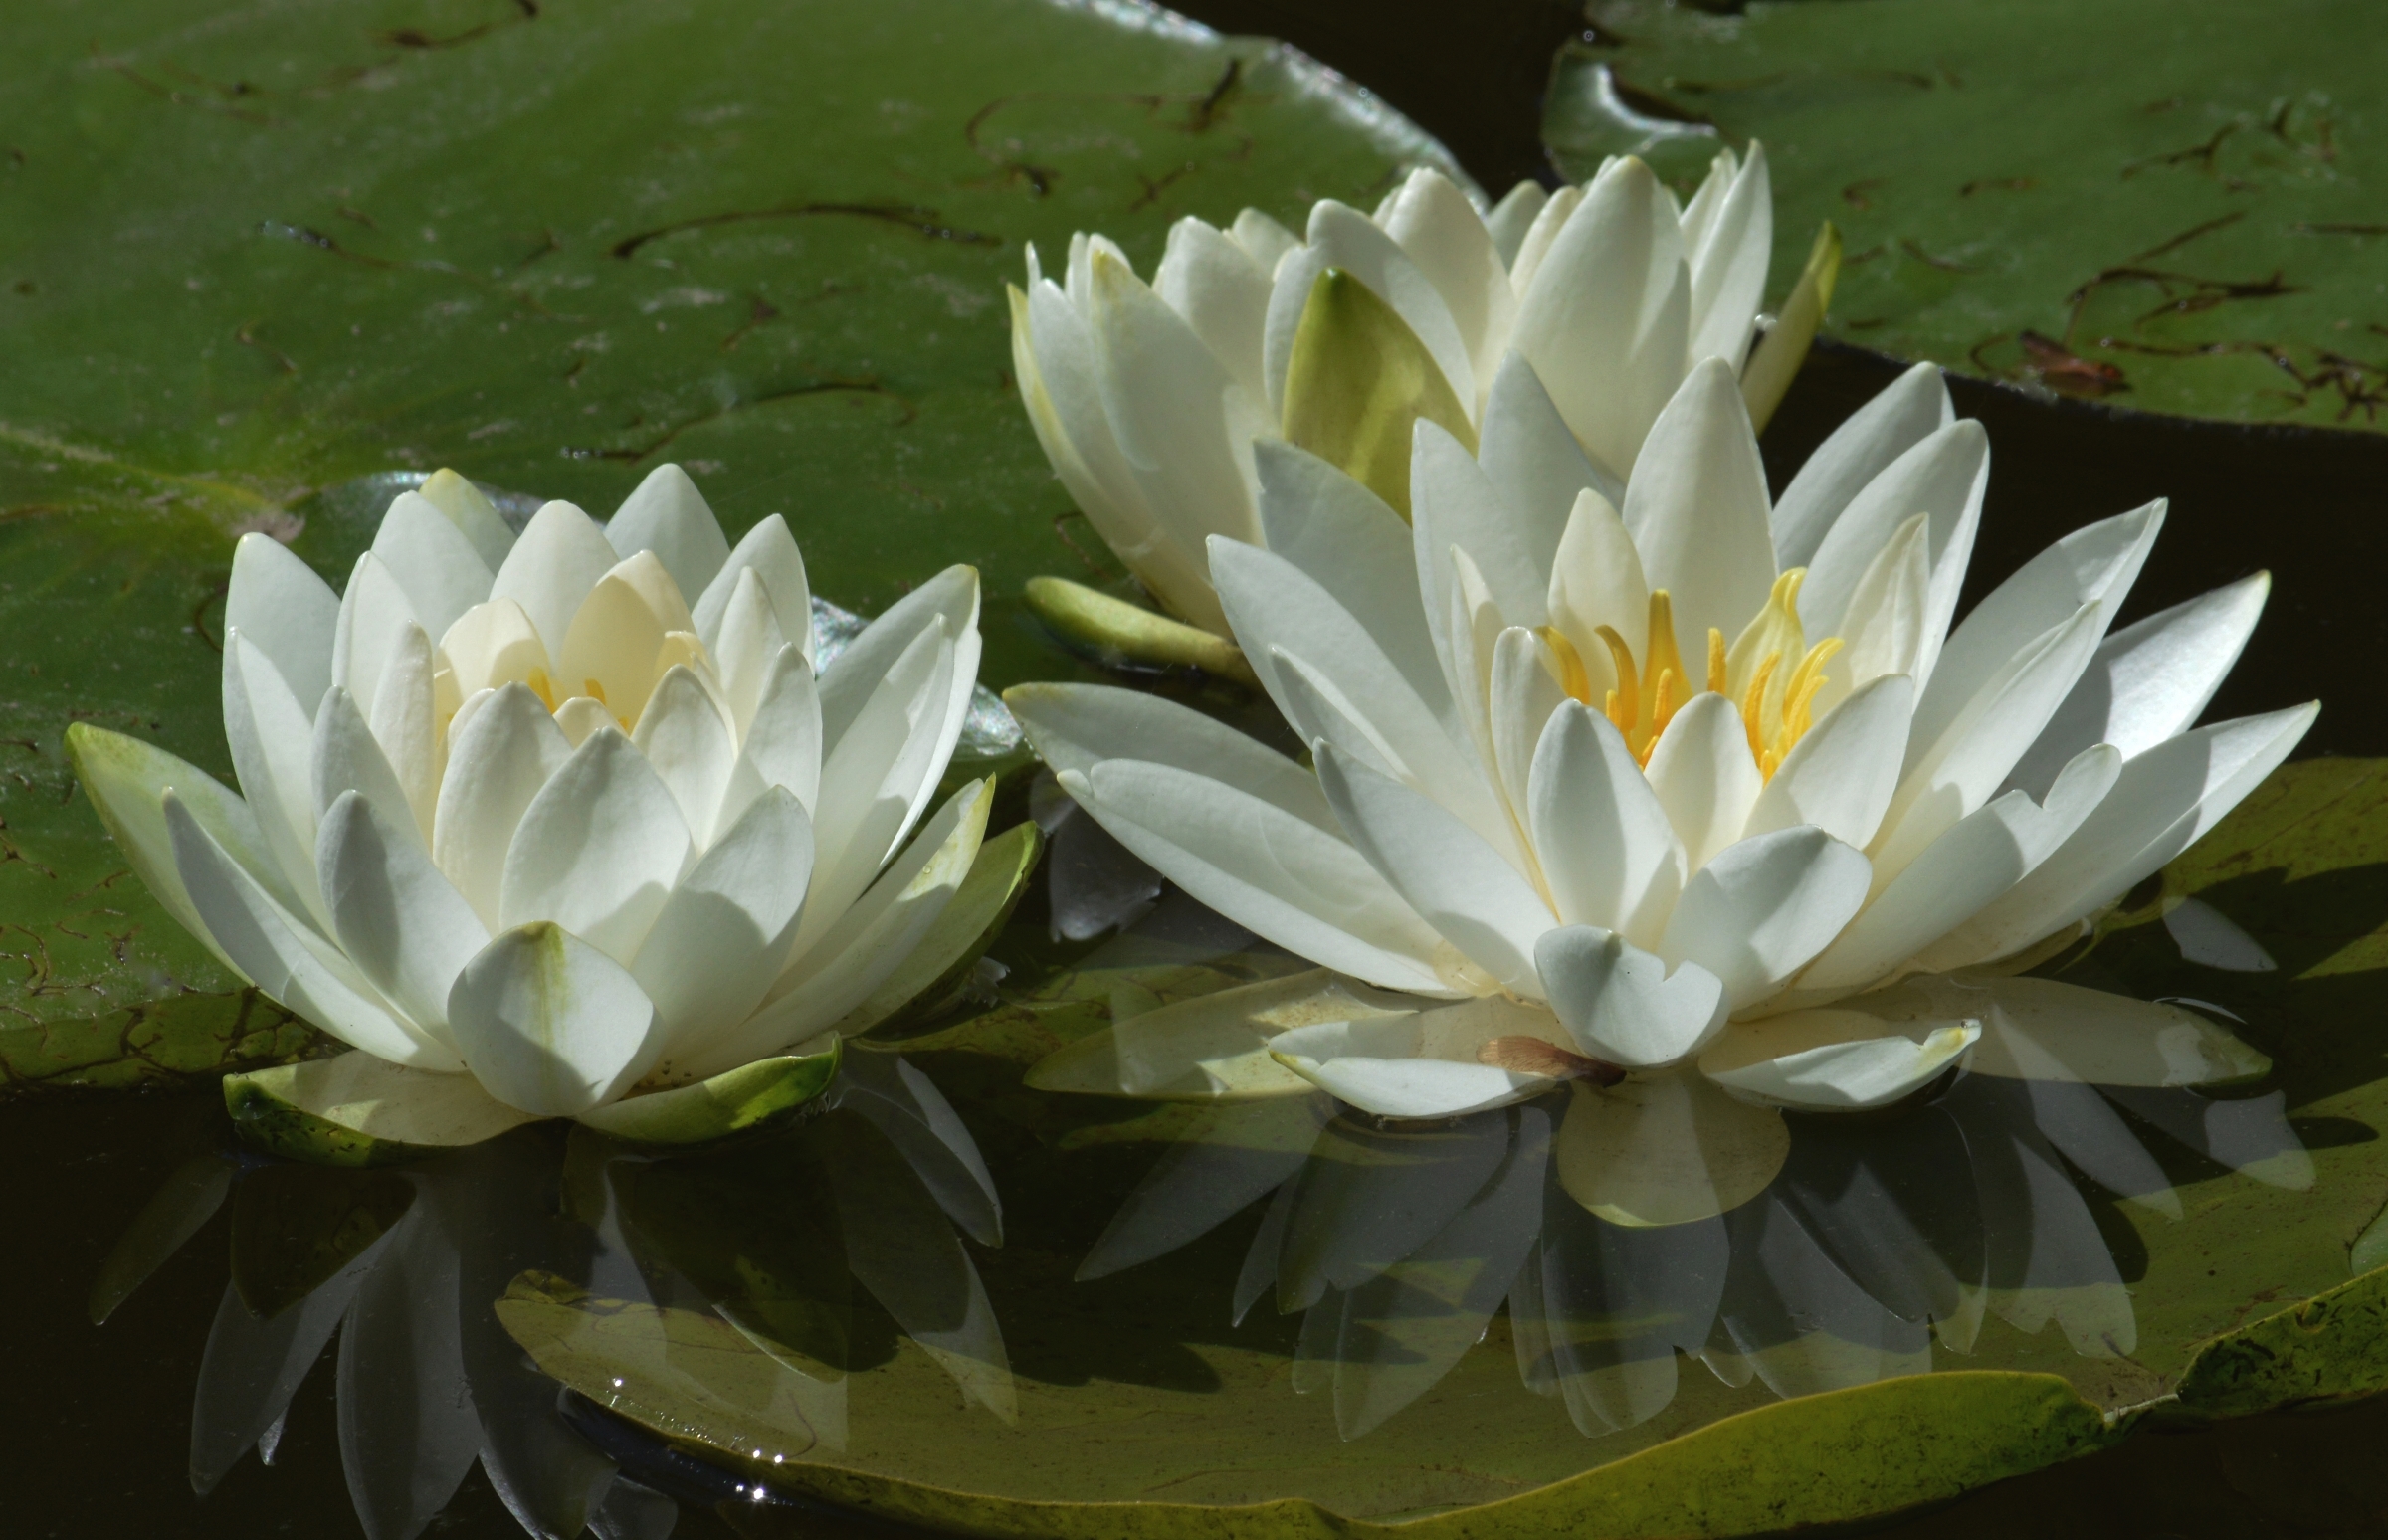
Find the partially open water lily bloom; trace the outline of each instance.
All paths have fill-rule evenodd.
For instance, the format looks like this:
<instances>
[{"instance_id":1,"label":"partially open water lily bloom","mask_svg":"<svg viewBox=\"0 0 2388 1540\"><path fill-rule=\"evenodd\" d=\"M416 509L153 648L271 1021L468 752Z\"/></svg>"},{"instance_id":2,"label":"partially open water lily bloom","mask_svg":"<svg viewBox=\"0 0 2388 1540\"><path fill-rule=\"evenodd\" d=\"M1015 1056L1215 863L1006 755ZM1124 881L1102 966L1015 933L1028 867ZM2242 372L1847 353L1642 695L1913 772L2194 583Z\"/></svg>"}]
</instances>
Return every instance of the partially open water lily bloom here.
<instances>
[{"instance_id":1,"label":"partially open water lily bloom","mask_svg":"<svg viewBox=\"0 0 2388 1540\"><path fill-rule=\"evenodd\" d=\"M222 705L240 796L195 767L140 741L80 724L68 740L85 787L151 893L242 978L357 1052L268 1073L274 1101L402 1144L467 1144L535 1117L568 1117L662 1143L721 1131L826 1082L839 1030L858 1031L944 972L959 941L932 929L978 854L988 811L985 782L931 806L970 700L980 650L976 572L950 567L886 612L817 675L812 604L800 551L781 516L763 519L733 549L690 479L669 465L652 474L604 526L568 502L547 502L517 535L471 483L446 471L394 500L341 594L274 540L252 533L238 544L227 604Z\"/></svg>"},{"instance_id":2,"label":"partially open water lily bloom","mask_svg":"<svg viewBox=\"0 0 2388 1540\"><path fill-rule=\"evenodd\" d=\"M1223 231L1190 217L1176 224L1150 286L1138 279L1121 251L1103 236L1074 236L1061 283L1045 277L1031 247L1027 290L1011 289L1014 365L1032 424L1062 483L1104 540L1168 612L1224 637L1229 632L1205 548L1212 537L1267 544L1255 444L1285 439L1348 464L1406 514L1411 418L1423 414L1471 447L1495 428L1516 357L1532 365L1614 501L1660 412L1694 361L1716 357L1738 371L1749 349L1769 264L1773 218L1763 150L1752 142L1745 160L1726 150L1687 205L1635 157L1613 158L1590 183L1550 192L1523 182L1485 215L1440 172L1418 169L1370 215L1329 199L1313 205L1303 238L1250 208Z\"/></svg>"},{"instance_id":3,"label":"partially open water lily bloom","mask_svg":"<svg viewBox=\"0 0 2388 1540\"><path fill-rule=\"evenodd\" d=\"M1490 402L1481 456L1431 420L1416 426L1411 522L1343 472L1289 444L1261 444L1256 457L1265 544L1213 536L1208 561L1233 632L1314 769L1163 698L1101 686L1023 685L1009 703L1065 788L1123 844L1195 897L1322 970L1164 1008L1049 1059L1033 1078L1052 1086L1194 1098L1326 1092L1381 1117L1442 1117L1532 1097L1572 1081L1577 1105L1557 1155L1579 1197L1639 1182L1654 1190L1616 1210L1651 1218L1682 1196L1646 1157L1662 1145L1747 1197L1780 1165L1779 1108L1858 1109L1898 1101L1965 1059L1976 1072L2125 1085L2213 1084L2263 1074L2266 1059L2203 1017L2018 974L2188 846L2288 756L2317 705L2192 728L2256 624L2269 582L2262 573L2116 630L2111 624L2163 521L2160 502L2085 527L2050 546L1951 626L1986 486L1989 447L1979 423L1955 420L1935 368L1919 364L1841 427L1773 502L1731 368L1713 358L1693 368L1653 425L1619 499L1529 369Z\"/></svg>"}]
</instances>

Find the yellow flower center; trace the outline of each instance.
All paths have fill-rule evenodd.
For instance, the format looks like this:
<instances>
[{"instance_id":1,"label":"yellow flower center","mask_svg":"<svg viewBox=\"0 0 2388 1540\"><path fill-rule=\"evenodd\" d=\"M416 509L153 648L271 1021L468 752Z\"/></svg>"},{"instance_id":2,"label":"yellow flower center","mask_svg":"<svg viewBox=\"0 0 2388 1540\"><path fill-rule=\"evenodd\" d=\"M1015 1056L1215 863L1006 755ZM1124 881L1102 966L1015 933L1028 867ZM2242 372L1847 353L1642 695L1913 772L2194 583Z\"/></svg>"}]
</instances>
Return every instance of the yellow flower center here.
<instances>
[{"instance_id":1,"label":"yellow flower center","mask_svg":"<svg viewBox=\"0 0 2388 1540\"><path fill-rule=\"evenodd\" d=\"M1696 694L1713 692L1737 702L1752 755L1763 778L1770 779L1813 724L1813 703L1826 681L1824 666L1845 644L1837 637L1806 645L1795 606L1806 569L1791 569L1777 578L1765 607L1729 649L1720 630L1708 629L1704 677L1696 686L1677 646L1671 596L1665 589L1652 592L1649 599L1646 656L1640 661L1614 627L1599 625L1595 633L1607 650L1617 683L1596 703L1592 678L1580 653L1558 628L1545 626L1538 632L1558 661L1561 685L1574 700L1597 705L1622 734L1638 762L1646 768L1656 744L1677 712Z\"/></svg>"}]
</instances>

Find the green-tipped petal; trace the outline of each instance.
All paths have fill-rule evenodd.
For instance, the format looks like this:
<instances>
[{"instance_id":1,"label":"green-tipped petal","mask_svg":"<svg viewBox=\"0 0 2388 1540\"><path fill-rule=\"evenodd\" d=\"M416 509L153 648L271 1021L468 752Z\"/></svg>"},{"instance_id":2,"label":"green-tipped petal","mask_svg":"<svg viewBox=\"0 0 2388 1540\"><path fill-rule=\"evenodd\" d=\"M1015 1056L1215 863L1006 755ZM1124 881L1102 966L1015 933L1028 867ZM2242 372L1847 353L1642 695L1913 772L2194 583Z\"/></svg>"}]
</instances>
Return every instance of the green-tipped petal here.
<instances>
[{"instance_id":1,"label":"green-tipped petal","mask_svg":"<svg viewBox=\"0 0 2388 1540\"><path fill-rule=\"evenodd\" d=\"M1043 849L1043 830L1030 821L982 843L965 879L923 939L870 997L838 1023L833 1030L848 1036L868 1031L903 1013L925 1013L945 1001L998 935L1019 901Z\"/></svg>"},{"instance_id":2,"label":"green-tipped petal","mask_svg":"<svg viewBox=\"0 0 2388 1540\"><path fill-rule=\"evenodd\" d=\"M778 1129L800 1117L834 1079L842 1057L842 1042L834 1040L823 1053L774 1057L734 1068L697 1083L640 1095L581 1112L576 1121L611 1137L654 1148L690 1148L736 1136L752 1136Z\"/></svg>"},{"instance_id":3,"label":"green-tipped petal","mask_svg":"<svg viewBox=\"0 0 2388 1540\"><path fill-rule=\"evenodd\" d=\"M410 1069L360 1052L225 1077L223 1084L226 1106L242 1139L258 1150L294 1159L337 1166L374 1166L391 1164L490 1139L534 1119L493 1098L471 1075Z\"/></svg>"},{"instance_id":4,"label":"green-tipped petal","mask_svg":"<svg viewBox=\"0 0 2388 1540\"><path fill-rule=\"evenodd\" d=\"M1029 611L1065 643L1091 652L1098 661L1112 667L1191 668L1258 687L1258 680L1239 649L1231 642L1198 628L1065 579L1043 576L1029 579L1023 596Z\"/></svg>"},{"instance_id":5,"label":"green-tipped petal","mask_svg":"<svg viewBox=\"0 0 2388 1540\"><path fill-rule=\"evenodd\" d=\"M1762 431L1796 375L1828 310L1841 260L1841 240L1837 229L1827 220L1821 227L1804 270L1775 322L1758 342L1742 371L1742 392L1754 430Z\"/></svg>"},{"instance_id":6,"label":"green-tipped petal","mask_svg":"<svg viewBox=\"0 0 2388 1540\"><path fill-rule=\"evenodd\" d=\"M78 777L108 833L149 891L176 920L230 968L239 973L203 923L178 872L163 808L163 791L173 788L193 817L234 860L256 874L276 871L251 812L244 801L200 768L141 740L80 722L68 727L64 742Z\"/></svg>"},{"instance_id":7,"label":"green-tipped petal","mask_svg":"<svg viewBox=\"0 0 2388 1540\"><path fill-rule=\"evenodd\" d=\"M1410 515L1410 471L1413 425L1422 416L1446 429L1473 453L1477 445L1474 426L1436 361L1402 317L1355 277L1329 268L1314 281L1295 334L1286 381L1282 429L1285 438L1355 478L1407 519Z\"/></svg>"}]
</instances>

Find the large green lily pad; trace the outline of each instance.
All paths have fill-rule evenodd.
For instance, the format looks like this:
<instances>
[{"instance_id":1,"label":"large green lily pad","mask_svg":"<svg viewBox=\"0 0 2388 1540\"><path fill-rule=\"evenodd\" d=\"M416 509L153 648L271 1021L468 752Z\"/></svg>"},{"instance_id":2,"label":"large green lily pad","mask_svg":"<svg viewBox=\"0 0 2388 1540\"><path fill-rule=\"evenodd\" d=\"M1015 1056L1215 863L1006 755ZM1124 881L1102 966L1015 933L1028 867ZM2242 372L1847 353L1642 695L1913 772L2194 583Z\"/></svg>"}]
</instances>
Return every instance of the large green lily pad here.
<instances>
[{"instance_id":1,"label":"large green lily pad","mask_svg":"<svg viewBox=\"0 0 2388 1540\"><path fill-rule=\"evenodd\" d=\"M1560 54L1546 105L1545 137L1560 168L1579 175L1605 154L1640 150L1679 179L1703 167L1720 139L1766 143L1778 205L1776 272L1793 271L1818 217L1840 224L1847 246L1827 334L1898 356L2129 407L2201 418L2377 428L2388 369L2388 302L2380 286L2388 213L2375 165L2388 140L2376 87L2388 65L2388 30L2363 0L2224 1L2185 6L2158 0L1851 0L1840 4L1663 5L1654 0L1598 0L1587 35Z\"/></svg>"},{"instance_id":2,"label":"large green lily pad","mask_svg":"<svg viewBox=\"0 0 2388 1540\"><path fill-rule=\"evenodd\" d=\"M948 562L975 562L986 580L989 683L1067 671L1015 605L1027 576L1104 562L1044 464L1012 390L1001 293L1033 242L1058 261L1074 228L1109 231L1148 270L1174 218L1256 204L1292 219L1316 195L1366 196L1408 164L1445 158L1405 120L1273 44L1220 39L1152 12L1027 0L598 5L507 0L311 0L249 11L135 0L98 12L40 6L13 17L0 75L0 1069L9 1083L128 1085L291 1058L311 1034L232 980L142 893L72 787L60 739L73 719L137 734L228 776L217 712L221 602L234 536L254 528L285 536L337 583L395 487L387 473L452 465L487 484L608 511L657 463L689 467L734 535L773 510L789 515L821 593L870 614Z\"/></svg>"}]
</instances>

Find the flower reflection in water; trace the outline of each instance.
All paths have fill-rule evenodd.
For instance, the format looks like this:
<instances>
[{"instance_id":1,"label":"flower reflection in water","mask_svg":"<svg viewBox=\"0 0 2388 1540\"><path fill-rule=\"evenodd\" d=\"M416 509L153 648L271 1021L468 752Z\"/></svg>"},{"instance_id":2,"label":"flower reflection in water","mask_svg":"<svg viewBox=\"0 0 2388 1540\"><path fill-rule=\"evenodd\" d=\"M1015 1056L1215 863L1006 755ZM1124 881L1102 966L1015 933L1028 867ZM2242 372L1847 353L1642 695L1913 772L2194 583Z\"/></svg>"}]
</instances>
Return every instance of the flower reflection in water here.
<instances>
[{"instance_id":1,"label":"flower reflection in water","mask_svg":"<svg viewBox=\"0 0 2388 1540\"><path fill-rule=\"evenodd\" d=\"M410 1540L446 1507L477 1460L505 1506L531 1536L659 1540L675 1526L677 1503L617 1470L568 1421L556 1382L534 1366L508 1328L507 1304L567 1297L593 1302L616 1319L683 1311L725 1322L775 1366L748 1407L784 1436L788 1456L844 1446L847 1371L895 1351L889 1325L920 1345L972 1401L1009 1421L1015 1398L1001 1334L959 1234L1000 1247L1003 1215L982 1158L951 1108L925 1076L894 1055L857 1051L804 1126L768 1140L694 1157L651 1159L590 1133L525 1129L409 1169L343 1170L241 1157L206 1156L177 1171L119 1245L95 1292L95 1316L108 1313L232 1195L233 1270L207 1341L193 1408L190 1480L203 1496L253 1447L271 1464L295 1394L337 1332L337 1443L351 1500L368 1540ZM658 1337L618 1336L620 1371L685 1381ZM680 1387L698 1402L722 1396L716 1381ZM885 1315L856 1308L856 1284Z\"/></svg>"},{"instance_id":2,"label":"flower reflection in water","mask_svg":"<svg viewBox=\"0 0 2388 1540\"><path fill-rule=\"evenodd\" d=\"M2188 1013L2032 979L1934 982L1934 992L1965 990L1985 1033L1968 1065L1898 1105L1869 1114L1789 1114L1731 1097L1701 1075L1679 1073L1603 1087L1582 1084L1526 1104L1436 1122L1377 1121L1318 1094L1216 1104L1160 1159L1087 1256L1079 1277L1097 1278L1166 1254L1268 1196L1231 1304L1238 1321L1258 1305L1302 1314L1292 1386L1329 1400L1342 1437L1357 1439L1426 1394L1481 1340L1505 1299L1520 1378L1593 1437L1651 1420L1676 1399L1681 1355L1695 1358L1731 1387L1757 1381L1784 1398L1962 1364L1990 1316L2029 1336L2055 1325L2074 1354L2128 1359L2138 1331L2124 1272L2096 1216L2104 1194L2180 1220L2174 1172L2205 1162L2291 1190L2310 1185L2313 1165L2286 1119L2281 1091L2233 1100L2165 1083L2162 1044L2199 1039Z\"/></svg>"}]
</instances>

